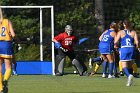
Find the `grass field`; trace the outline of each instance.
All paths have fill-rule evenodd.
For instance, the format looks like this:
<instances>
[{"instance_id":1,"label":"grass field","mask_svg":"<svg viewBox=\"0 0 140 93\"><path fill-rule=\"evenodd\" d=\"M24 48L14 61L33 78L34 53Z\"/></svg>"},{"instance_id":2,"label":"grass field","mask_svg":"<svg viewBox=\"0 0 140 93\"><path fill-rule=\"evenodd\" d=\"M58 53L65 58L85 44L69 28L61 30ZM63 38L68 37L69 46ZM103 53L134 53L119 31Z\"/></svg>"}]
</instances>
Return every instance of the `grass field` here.
<instances>
[{"instance_id":1,"label":"grass field","mask_svg":"<svg viewBox=\"0 0 140 93\"><path fill-rule=\"evenodd\" d=\"M125 76L118 78L109 79L107 78L103 78L102 79L101 74L98 74L93 77L81 76L74 74L69 74L62 76L58 77L60 76L42 75L26 75L12 76L9 81L9 93L140 93L140 78L134 78L134 85L130 87L126 87L126 82L127 80Z\"/></svg>"}]
</instances>

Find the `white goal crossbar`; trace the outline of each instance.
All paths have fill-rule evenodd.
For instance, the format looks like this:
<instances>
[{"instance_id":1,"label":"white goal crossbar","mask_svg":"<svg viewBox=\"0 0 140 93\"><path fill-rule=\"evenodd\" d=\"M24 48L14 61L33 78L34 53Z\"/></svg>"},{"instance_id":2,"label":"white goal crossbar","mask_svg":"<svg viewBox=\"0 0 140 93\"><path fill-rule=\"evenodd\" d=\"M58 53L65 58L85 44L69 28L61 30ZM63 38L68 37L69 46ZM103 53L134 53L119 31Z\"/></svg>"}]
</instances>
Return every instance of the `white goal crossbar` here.
<instances>
[{"instance_id":1,"label":"white goal crossbar","mask_svg":"<svg viewBox=\"0 0 140 93\"><path fill-rule=\"evenodd\" d=\"M36 8L40 9L40 61L43 61L43 42L42 44L43 40L42 25L43 27L42 18L42 9L45 8L50 8L51 10L51 32L52 36L51 36L53 40L54 36L54 10L53 6L0 6L0 8ZM55 74L54 70L55 68L54 55L54 44L52 41L52 72L54 76Z\"/></svg>"}]
</instances>

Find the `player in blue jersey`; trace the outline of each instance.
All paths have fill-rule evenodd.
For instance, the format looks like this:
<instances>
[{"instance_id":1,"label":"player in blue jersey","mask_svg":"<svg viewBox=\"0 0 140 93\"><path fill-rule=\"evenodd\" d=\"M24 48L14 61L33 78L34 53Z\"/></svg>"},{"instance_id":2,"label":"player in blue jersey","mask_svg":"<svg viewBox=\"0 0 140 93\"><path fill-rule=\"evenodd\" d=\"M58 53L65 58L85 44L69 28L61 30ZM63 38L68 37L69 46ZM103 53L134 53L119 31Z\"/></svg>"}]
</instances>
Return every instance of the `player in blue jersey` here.
<instances>
[{"instance_id":1,"label":"player in blue jersey","mask_svg":"<svg viewBox=\"0 0 140 93\"><path fill-rule=\"evenodd\" d=\"M116 35L117 25L115 22L112 22L110 25L110 29L104 31L100 37L99 38L100 42L99 45L99 49L100 53L104 60L103 65L103 73L102 77L107 77L107 71L106 73L107 69L107 65L109 62L109 73L108 78L113 78L114 76L113 75L114 61L113 53L114 47L114 39Z\"/></svg>"},{"instance_id":2,"label":"player in blue jersey","mask_svg":"<svg viewBox=\"0 0 140 93\"><path fill-rule=\"evenodd\" d=\"M134 59L135 47L136 44L136 48L139 48L139 44L138 37L136 31L132 30L131 22L128 20L124 20L123 24L124 28L124 30L119 31L115 39L115 43L114 41L115 47L118 47L116 46L119 41L120 40L121 40L120 43L121 41L120 56L120 60L122 63L122 67L124 72L128 78L128 80L126 86L131 86L133 82L133 77L132 72L133 74L132 65L133 64L132 61Z\"/></svg>"}]
</instances>

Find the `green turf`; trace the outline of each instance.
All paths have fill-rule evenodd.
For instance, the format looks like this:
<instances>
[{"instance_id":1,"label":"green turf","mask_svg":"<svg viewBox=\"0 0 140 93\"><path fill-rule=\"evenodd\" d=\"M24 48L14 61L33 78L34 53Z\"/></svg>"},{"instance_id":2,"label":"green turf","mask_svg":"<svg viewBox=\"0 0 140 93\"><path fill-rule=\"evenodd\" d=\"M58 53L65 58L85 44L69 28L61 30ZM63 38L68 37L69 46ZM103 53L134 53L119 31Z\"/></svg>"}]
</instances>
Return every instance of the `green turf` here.
<instances>
[{"instance_id":1,"label":"green turf","mask_svg":"<svg viewBox=\"0 0 140 93\"><path fill-rule=\"evenodd\" d=\"M127 80L125 76L120 78L115 79L102 78L101 75L102 74L96 75L93 77L80 76L75 74L69 74L67 75L66 75L59 77L47 75L25 75L13 76L10 78L9 85L9 93L140 93L140 78L134 78L134 86L128 87L125 86Z\"/></svg>"}]
</instances>

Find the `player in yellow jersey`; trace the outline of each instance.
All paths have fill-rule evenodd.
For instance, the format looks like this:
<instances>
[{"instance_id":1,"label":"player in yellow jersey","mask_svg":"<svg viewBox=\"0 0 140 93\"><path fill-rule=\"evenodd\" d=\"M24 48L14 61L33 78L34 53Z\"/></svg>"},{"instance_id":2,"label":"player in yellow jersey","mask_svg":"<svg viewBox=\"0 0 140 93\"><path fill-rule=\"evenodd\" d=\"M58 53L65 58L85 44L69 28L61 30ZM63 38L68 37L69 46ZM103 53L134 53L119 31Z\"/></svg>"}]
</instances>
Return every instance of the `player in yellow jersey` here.
<instances>
[{"instance_id":1,"label":"player in yellow jersey","mask_svg":"<svg viewBox=\"0 0 140 93\"><path fill-rule=\"evenodd\" d=\"M0 93L8 93L8 89L7 84L9 79L11 75L11 71L12 69L11 64L11 60L13 56L13 50L12 43L12 39L14 39L15 35L15 33L13 29L12 24L8 19L4 19L3 16L1 8L0 9ZM5 63L5 67L6 71L5 72L3 77L2 75L2 66L3 62Z\"/></svg>"}]
</instances>

